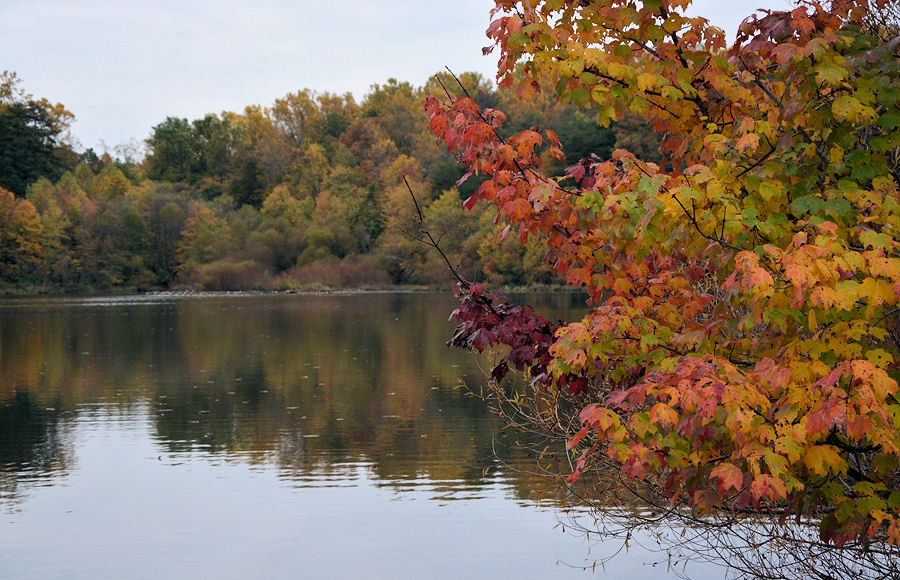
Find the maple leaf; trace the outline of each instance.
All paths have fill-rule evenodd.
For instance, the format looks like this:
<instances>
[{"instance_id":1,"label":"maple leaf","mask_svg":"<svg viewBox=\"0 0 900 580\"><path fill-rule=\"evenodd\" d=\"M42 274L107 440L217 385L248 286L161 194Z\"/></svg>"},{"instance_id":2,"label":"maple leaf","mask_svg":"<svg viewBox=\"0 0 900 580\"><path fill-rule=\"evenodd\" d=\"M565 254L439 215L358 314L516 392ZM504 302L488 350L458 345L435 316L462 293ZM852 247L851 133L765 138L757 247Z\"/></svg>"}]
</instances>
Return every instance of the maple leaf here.
<instances>
[{"instance_id":1,"label":"maple leaf","mask_svg":"<svg viewBox=\"0 0 900 580\"><path fill-rule=\"evenodd\" d=\"M567 450L574 448L590 431L591 427L585 426L569 439L566 445Z\"/></svg>"},{"instance_id":2,"label":"maple leaf","mask_svg":"<svg viewBox=\"0 0 900 580\"><path fill-rule=\"evenodd\" d=\"M883 279L869 278L865 278L860 284L858 290L858 296L867 300L869 304L879 306L883 304L894 304L896 301L896 296L893 290L892 285L889 281Z\"/></svg>"},{"instance_id":3,"label":"maple leaf","mask_svg":"<svg viewBox=\"0 0 900 580\"><path fill-rule=\"evenodd\" d=\"M764 499L774 502L786 498L787 494L786 486L782 480L767 474L762 474L755 476L750 486L750 492L754 500L758 502Z\"/></svg>"},{"instance_id":4,"label":"maple leaf","mask_svg":"<svg viewBox=\"0 0 900 580\"><path fill-rule=\"evenodd\" d=\"M852 121L862 114L864 109L858 100L852 96L848 95L843 95L835 100L832 106L832 110L836 119L840 121L848 120Z\"/></svg>"},{"instance_id":5,"label":"maple leaf","mask_svg":"<svg viewBox=\"0 0 900 580\"><path fill-rule=\"evenodd\" d=\"M720 463L713 468L710 473L710 479L715 482L720 494L725 494L731 490L740 491L743 487L743 473L740 468L730 463Z\"/></svg>"},{"instance_id":6,"label":"maple leaf","mask_svg":"<svg viewBox=\"0 0 900 580\"><path fill-rule=\"evenodd\" d=\"M842 473L846 471L847 465L834 446L830 445L816 445L807 449L804 458L804 463L809 470L814 474L822 476L826 475L830 472L835 473Z\"/></svg>"},{"instance_id":7,"label":"maple leaf","mask_svg":"<svg viewBox=\"0 0 900 580\"><path fill-rule=\"evenodd\" d=\"M737 151L742 153L755 150L759 147L759 135L755 133L747 133L738 139L735 144L735 148Z\"/></svg>"},{"instance_id":8,"label":"maple leaf","mask_svg":"<svg viewBox=\"0 0 900 580\"><path fill-rule=\"evenodd\" d=\"M679 417L677 412L667 404L660 402L655 405L651 408L649 418L650 424L658 424L664 427L670 427L676 425Z\"/></svg>"}]
</instances>

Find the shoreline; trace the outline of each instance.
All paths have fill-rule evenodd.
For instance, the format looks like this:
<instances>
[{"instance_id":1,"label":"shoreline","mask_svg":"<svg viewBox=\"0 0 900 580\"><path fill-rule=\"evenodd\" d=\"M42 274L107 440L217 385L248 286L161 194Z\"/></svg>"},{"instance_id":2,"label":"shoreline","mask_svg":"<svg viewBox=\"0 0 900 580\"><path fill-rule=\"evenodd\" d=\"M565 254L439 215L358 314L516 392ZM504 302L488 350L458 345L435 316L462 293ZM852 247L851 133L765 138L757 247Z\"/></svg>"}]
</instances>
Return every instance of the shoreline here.
<instances>
[{"instance_id":1,"label":"shoreline","mask_svg":"<svg viewBox=\"0 0 900 580\"><path fill-rule=\"evenodd\" d=\"M148 298L185 298L259 296L272 296L289 295L308 296L331 295L397 294L434 293L453 293L454 285L446 286L405 286L378 288L341 288L270 290L205 290L183 289L142 291L65 293L0 293L0 300L33 299L107 299L116 298L125 299ZM567 286L557 286L537 285L535 286L502 286L495 288L485 288L489 291L505 295L533 293L578 293L584 290Z\"/></svg>"}]
</instances>

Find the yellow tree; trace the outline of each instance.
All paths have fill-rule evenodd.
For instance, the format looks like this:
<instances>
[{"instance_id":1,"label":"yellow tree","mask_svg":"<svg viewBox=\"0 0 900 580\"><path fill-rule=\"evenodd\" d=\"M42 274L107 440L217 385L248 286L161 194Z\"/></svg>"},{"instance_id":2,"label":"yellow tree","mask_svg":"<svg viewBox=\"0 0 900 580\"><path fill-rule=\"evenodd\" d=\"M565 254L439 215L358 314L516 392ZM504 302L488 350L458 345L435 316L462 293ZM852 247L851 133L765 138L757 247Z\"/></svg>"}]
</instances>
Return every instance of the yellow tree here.
<instances>
[{"instance_id":1,"label":"yellow tree","mask_svg":"<svg viewBox=\"0 0 900 580\"><path fill-rule=\"evenodd\" d=\"M40 217L32 203L22 198L18 198L10 191L0 188L0 282L18 285L25 281L36 281L35 275L40 265L42 250L40 242L42 231Z\"/></svg>"}]
</instances>

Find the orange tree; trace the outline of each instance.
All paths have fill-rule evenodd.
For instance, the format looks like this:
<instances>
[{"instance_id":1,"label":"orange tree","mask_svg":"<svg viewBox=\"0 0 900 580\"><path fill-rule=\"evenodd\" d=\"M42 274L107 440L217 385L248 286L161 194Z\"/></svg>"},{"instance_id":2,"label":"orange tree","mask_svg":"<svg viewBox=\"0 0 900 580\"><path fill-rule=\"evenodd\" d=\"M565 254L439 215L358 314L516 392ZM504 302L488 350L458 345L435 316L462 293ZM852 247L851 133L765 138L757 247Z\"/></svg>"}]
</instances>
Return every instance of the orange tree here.
<instances>
[{"instance_id":1,"label":"orange tree","mask_svg":"<svg viewBox=\"0 0 900 580\"><path fill-rule=\"evenodd\" d=\"M427 100L431 129L484 182L466 205L487 199L522 241L539 234L548 238L548 261L572 285L587 290L591 310L582 320L557 327L463 279L455 345L481 350L501 343L511 347L493 370L499 380L511 366L529 372L534 390L578 404L578 424L572 428L548 407L532 416L540 430L564 430L574 481L593 466L612 462L632 482L649 482L674 505L688 504L693 510L788 514L816 525L823 546L900 546L900 409L897 379L900 282L900 47L896 0L800 1L792 11L758 11L743 22L733 45L727 47L723 32L704 19L683 14L690 0L497 0L488 33L499 52L498 84L525 100L549 81L561 99L594 109L601 125L631 113L643 116L662 136L663 162L653 165L619 149L610 160L586 159L567 168L562 178L541 173L542 160L565 157L556 135L536 128L504 136L502 111L480 110L470 97Z\"/></svg>"}]
</instances>

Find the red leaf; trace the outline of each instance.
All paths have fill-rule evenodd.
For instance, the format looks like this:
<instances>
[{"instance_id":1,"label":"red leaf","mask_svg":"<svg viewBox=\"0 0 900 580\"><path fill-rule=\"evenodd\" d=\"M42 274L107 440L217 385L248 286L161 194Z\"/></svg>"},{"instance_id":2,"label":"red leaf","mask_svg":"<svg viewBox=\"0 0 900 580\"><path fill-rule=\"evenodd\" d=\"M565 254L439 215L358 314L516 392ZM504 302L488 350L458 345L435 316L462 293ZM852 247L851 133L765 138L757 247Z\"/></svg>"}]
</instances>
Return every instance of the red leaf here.
<instances>
[{"instance_id":1,"label":"red leaf","mask_svg":"<svg viewBox=\"0 0 900 580\"><path fill-rule=\"evenodd\" d=\"M584 177L586 170L584 166L580 164L576 164L566 168L565 173L568 176L573 177L576 181L580 181Z\"/></svg>"},{"instance_id":2,"label":"red leaf","mask_svg":"<svg viewBox=\"0 0 900 580\"><path fill-rule=\"evenodd\" d=\"M719 491L722 495L732 489L739 492L743 486L743 472L736 466L730 463L721 463L712 469L710 475L710 479L716 482Z\"/></svg>"},{"instance_id":3,"label":"red leaf","mask_svg":"<svg viewBox=\"0 0 900 580\"><path fill-rule=\"evenodd\" d=\"M567 450L571 450L573 448L586 436L590 429L590 427L586 425L581 429L567 441L566 448Z\"/></svg>"},{"instance_id":4,"label":"red leaf","mask_svg":"<svg viewBox=\"0 0 900 580\"><path fill-rule=\"evenodd\" d=\"M768 499L773 502L786 497L787 492L783 481L770 475L764 474L759 474L753 481L750 487L750 491L755 501L758 502L762 499Z\"/></svg>"}]
</instances>

